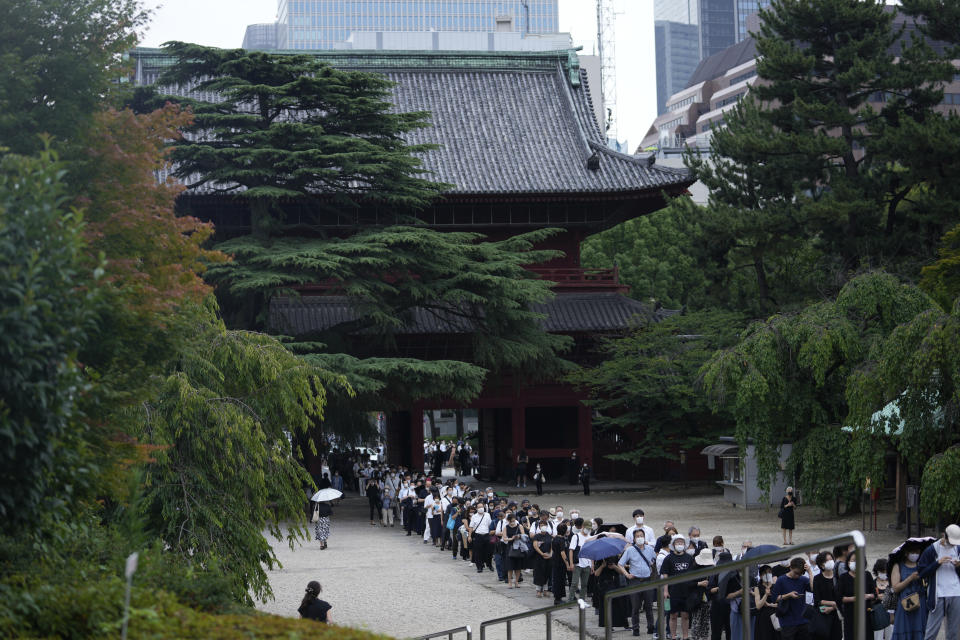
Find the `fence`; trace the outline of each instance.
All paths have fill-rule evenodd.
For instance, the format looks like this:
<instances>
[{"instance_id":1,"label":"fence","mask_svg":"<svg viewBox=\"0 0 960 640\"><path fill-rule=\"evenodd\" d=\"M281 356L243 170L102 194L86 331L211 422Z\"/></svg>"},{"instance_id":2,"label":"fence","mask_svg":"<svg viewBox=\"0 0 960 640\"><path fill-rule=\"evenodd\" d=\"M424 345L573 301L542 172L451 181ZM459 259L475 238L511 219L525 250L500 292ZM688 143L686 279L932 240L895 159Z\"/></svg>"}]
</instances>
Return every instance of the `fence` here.
<instances>
[{"instance_id":1,"label":"fence","mask_svg":"<svg viewBox=\"0 0 960 640\"><path fill-rule=\"evenodd\" d=\"M506 640L512 640L512 622L523 619L540 616L545 616L545 640L552 640L552 613L576 606L578 610L579 626L578 624L579 640L586 640L586 604L582 599L578 600L507 616L483 622L480 627L480 640L486 640L486 629L492 625L506 624Z\"/></svg>"},{"instance_id":2,"label":"fence","mask_svg":"<svg viewBox=\"0 0 960 640\"><path fill-rule=\"evenodd\" d=\"M741 585L749 587L755 566L775 563L784 559L798 554L842 544L854 544L856 556L855 576L854 637L858 640L866 640L867 634L865 600L866 581L865 574L865 538L859 530L847 533L792 547L727 563L720 568L716 567L695 570L664 579L657 579L607 592L603 600L606 640L612 640L612 603L614 598L656 589L658 612L664 613L663 587L675 584L701 580L715 574L740 570ZM743 637L748 640L752 637L750 606L741 606L744 633ZM666 638L666 615L658 615L659 638ZM581 639L584 634L581 621Z\"/></svg>"},{"instance_id":3,"label":"fence","mask_svg":"<svg viewBox=\"0 0 960 640\"><path fill-rule=\"evenodd\" d=\"M472 631L470 625L464 626L425 635L417 637L411 640L428 640L445 636L450 640L453 640L455 634L462 633L462 632L466 634L466 640L472 640Z\"/></svg>"}]
</instances>

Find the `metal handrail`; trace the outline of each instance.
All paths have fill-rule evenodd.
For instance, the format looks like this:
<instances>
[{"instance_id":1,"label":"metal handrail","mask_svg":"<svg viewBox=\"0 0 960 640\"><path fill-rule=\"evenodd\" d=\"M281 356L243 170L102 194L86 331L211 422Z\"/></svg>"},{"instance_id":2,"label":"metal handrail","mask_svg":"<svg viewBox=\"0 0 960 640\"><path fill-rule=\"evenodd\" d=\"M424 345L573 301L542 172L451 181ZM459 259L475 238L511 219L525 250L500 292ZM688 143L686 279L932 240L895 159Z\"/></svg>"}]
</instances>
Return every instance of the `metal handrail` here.
<instances>
[{"instance_id":1,"label":"metal handrail","mask_svg":"<svg viewBox=\"0 0 960 640\"><path fill-rule=\"evenodd\" d=\"M506 640L512 640L511 622L541 615L545 616L546 629L545 640L552 640L552 613L563 610L574 606L578 606L579 626L579 640L586 640L586 611L587 605L581 598L577 600L507 616L482 622L480 626L480 640L486 640L486 627L506 623Z\"/></svg>"},{"instance_id":2,"label":"metal handrail","mask_svg":"<svg viewBox=\"0 0 960 640\"><path fill-rule=\"evenodd\" d=\"M465 632L466 634L466 640L472 640L472 628L468 625L459 627L416 637L410 640L429 640L447 635L448 640L453 640L454 634Z\"/></svg>"},{"instance_id":3,"label":"metal handrail","mask_svg":"<svg viewBox=\"0 0 960 640\"><path fill-rule=\"evenodd\" d=\"M614 598L655 589L657 597L659 638L666 638L666 615L662 587L706 578L719 573L740 570L742 588L749 589L752 566L767 564L784 559L785 551L788 558L798 553L846 543L855 545L857 557L855 568L854 638L858 640L866 640L866 630L865 586L866 542L862 532L855 530L850 532L776 551L706 568L688 572L664 579L658 579L609 591L604 596L603 601L605 624L605 640L612 640L612 602ZM750 606L741 606L743 622L743 640L752 640ZM481 625L481 640L483 640Z\"/></svg>"}]
</instances>

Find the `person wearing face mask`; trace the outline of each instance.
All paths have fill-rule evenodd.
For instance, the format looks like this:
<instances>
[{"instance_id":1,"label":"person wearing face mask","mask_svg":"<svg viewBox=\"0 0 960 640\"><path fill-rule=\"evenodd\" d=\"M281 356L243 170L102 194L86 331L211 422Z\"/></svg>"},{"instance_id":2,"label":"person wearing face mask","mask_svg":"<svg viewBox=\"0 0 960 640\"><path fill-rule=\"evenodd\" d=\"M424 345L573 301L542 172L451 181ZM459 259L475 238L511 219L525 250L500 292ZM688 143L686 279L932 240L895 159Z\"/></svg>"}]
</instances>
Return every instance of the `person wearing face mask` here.
<instances>
[{"instance_id":1,"label":"person wearing face mask","mask_svg":"<svg viewBox=\"0 0 960 640\"><path fill-rule=\"evenodd\" d=\"M644 512L642 508L638 508L633 511L632 516L635 524L628 528L625 533L625 537L628 541L633 539L636 530L642 530L645 540L648 545L653 545L655 540L654 530L649 526L644 524ZM654 549L655 553L659 549Z\"/></svg>"},{"instance_id":2,"label":"person wearing face mask","mask_svg":"<svg viewBox=\"0 0 960 640\"><path fill-rule=\"evenodd\" d=\"M701 533L699 528L695 526L691 526L688 531L688 547L687 552L691 555L695 556L704 550L708 549L708 545L701 538Z\"/></svg>"},{"instance_id":3,"label":"person wearing face mask","mask_svg":"<svg viewBox=\"0 0 960 640\"><path fill-rule=\"evenodd\" d=\"M724 545L724 541L723 537L718 535L712 539L712 551L715 561L719 554L724 552L730 553L728 549Z\"/></svg>"},{"instance_id":4,"label":"person wearing face mask","mask_svg":"<svg viewBox=\"0 0 960 640\"><path fill-rule=\"evenodd\" d=\"M691 586L689 583L679 583L664 588L664 598L670 598L670 629L675 640L689 640L689 614L686 607L687 595ZM681 533L674 536L670 544L671 553L664 559L660 568L661 577L666 578L691 571L694 567L694 560L692 556L686 553L687 541Z\"/></svg>"},{"instance_id":5,"label":"person wearing face mask","mask_svg":"<svg viewBox=\"0 0 960 640\"><path fill-rule=\"evenodd\" d=\"M542 469L540 463L537 463L535 469L533 477L535 481L537 494L539 496L543 496L543 484L545 481L545 477Z\"/></svg>"},{"instance_id":6,"label":"person wearing face mask","mask_svg":"<svg viewBox=\"0 0 960 640\"><path fill-rule=\"evenodd\" d=\"M855 572L858 559L856 553L852 553L847 556L847 572L839 576L839 586L842 604L841 608L843 619L843 632L845 638L854 638L854 612L856 599L855 594ZM865 598L867 621L871 619L871 612L874 605L879 606L877 601L876 584L870 572L865 570Z\"/></svg>"},{"instance_id":7,"label":"person wearing face mask","mask_svg":"<svg viewBox=\"0 0 960 640\"><path fill-rule=\"evenodd\" d=\"M843 628L837 611L841 599L838 579L835 573L835 560L833 554L825 551L820 553L817 558L817 564L820 568L820 574L813 579L813 589L815 611L814 616L819 616L821 620L815 620L811 625L812 634L815 639L824 640L841 640L843 633Z\"/></svg>"},{"instance_id":8,"label":"person wearing face mask","mask_svg":"<svg viewBox=\"0 0 960 640\"><path fill-rule=\"evenodd\" d=\"M489 565L490 561L489 546L489 538L491 522L491 516L486 512L484 503L479 503L476 508L476 512L470 522L470 535L473 560L476 566L477 573L482 573L485 565Z\"/></svg>"},{"instance_id":9,"label":"person wearing face mask","mask_svg":"<svg viewBox=\"0 0 960 640\"><path fill-rule=\"evenodd\" d=\"M578 557L580 550L588 538L583 531L584 521L575 511L570 514L572 518L571 525L572 529L569 546L574 566L571 579L569 599L573 602L576 598L587 599L589 577L592 566L591 560Z\"/></svg>"},{"instance_id":10,"label":"person wearing face mask","mask_svg":"<svg viewBox=\"0 0 960 640\"><path fill-rule=\"evenodd\" d=\"M882 597L890 585L888 570L888 562L886 558L878 558L874 564L872 572L875 580L878 597L874 604L874 607L883 606ZM875 631L873 640L891 640L893 631L893 610L887 610L889 618L890 626Z\"/></svg>"},{"instance_id":11,"label":"person wearing face mask","mask_svg":"<svg viewBox=\"0 0 960 640\"><path fill-rule=\"evenodd\" d=\"M634 527L633 536L633 543L625 548L618 562L619 571L627 580L627 586L634 586L651 580L655 574L655 563L656 555L652 546L646 543L645 533L643 529ZM639 618L641 607L644 611L646 620L647 633L652 635L656 631L652 608L655 598L654 589L630 594L631 616L633 636L639 636Z\"/></svg>"},{"instance_id":12,"label":"person wearing face mask","mask_svg":"<svg viewBox=\"0 0 960 640\"><path fill-rule=\"evenodd\" d=\"M555 527L564 521L564 509L562 505L557 505L553 513L553 523Z\"/></svg>"},{"instance_id":13,"label":"person wearing face mask","mask_svg":"<svg viewBox=\"0 0 960 640\"><path fill-rule=\"evenodd\" d=\"M592 470L588 463L584 463L581 467L579 473L579 478L583 488L584 496L590 496L590 482Z\"/></svg>"},{"instance_id":14,"label":"person wearing face mask","mask_svg":"<svg viewBox=\"0 0 960 640\"><path fill-rule=\"evenodd\" d=\"M759 569L760 582L759 589L761 597L757 604L755 630L754 640L777 640L779 635L773 625L772 619L777 609L777 604L771 596L777 577L774 573L774 567L767 565L761 565ZM789 572L789 561L787 570L784 574Z\"/></svg>"},{"instance_id":15,"label":"person wearing face mask","mask_svg":"<svg viewBox=\"0 0 960 640\"><path fill-rule=\"evenodd\" d=\"M891 555L890 583L897 603L894 616L893 639L898 640L923 640L927 619L927 607L923 606L924 590L918 568L918 564L923 546L921 542L908 542L899 553ZM912 594L918 594L921 605L910 611L904 609L904 603Z\"/></svg>"},{"instance_id":16,"label":"person wearing face mask","mask_svg":"<svg viewBox=\"0 0 960 640\"><path fill-rule=\"evenodd\" d=\"M782 498L780 508L778 515L781 521L781 530L783 537L783 545L793 545L793 534L795 527L794 511L796 506L793 489L792 487L786 487L786 495Z\"/></svg>"},{"instance_id":17,"label":"person wearing face mask","mask_svg":"<svg viewBox=\"0 0 960 640\"><path fill-rule=\"evenodd\" d=\"M708 596L711 600L710 613L711 640L722 640L725 636L726 640L731 640L730 615L730 604L724 593L720 593L722 573L718 573L709 577L707 590ZM716 555L715 560L717 566L732 562L733 558L729 551L721 551Z\"/></svg>"},{"instance_id":18,"label":"person wearing face mask","mask_svg":"<svg viewBox=\"0 0 960 640\"><path fill-rule=\"evenodd\" d=\"M940 539L927 547L922 553L918 561L918 570L922 578L928 582L928 586L926 602L922 604L928 611L925 636L925 640L934 640L939 633L941 626L945 625L947 638L960 638L960 526L952 524L945 528Z\"/></svg>"}]
</instances>

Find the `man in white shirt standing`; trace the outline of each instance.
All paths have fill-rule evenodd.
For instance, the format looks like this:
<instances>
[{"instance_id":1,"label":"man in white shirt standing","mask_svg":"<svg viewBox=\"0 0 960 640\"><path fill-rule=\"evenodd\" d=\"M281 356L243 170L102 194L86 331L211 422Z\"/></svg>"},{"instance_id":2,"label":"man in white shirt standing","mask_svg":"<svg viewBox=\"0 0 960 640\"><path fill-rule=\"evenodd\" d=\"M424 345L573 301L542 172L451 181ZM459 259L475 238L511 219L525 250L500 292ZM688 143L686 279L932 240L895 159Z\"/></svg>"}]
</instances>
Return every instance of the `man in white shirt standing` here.
<instances>
[{"instance_id":1,"label":"man in white shirt standing","mask_svg":"<svg viewBox=\"0 0 960 640\"><path fill-rule=\"evenodd\" d=\"M575 563L572 575L569 600L573 601L578 598L587 599L587 586L592 566L592 560L580 558L579 554L582 547L587 538L582 531L584 522L582 518L577 517L571 521L573 526L569 547L572 552Z\"/></svg>"},{"instance_id":2,"label":"man in white shirt standing","mask_svg":"<svg viewBox=\"0 0 960 640\"><path fill-rule=\"evenodd\" d=\"M929 640L936 640L941 626L946 621L946 638L953 639L960 638L960 526L953 524L946 527L941 539L927 547L921 555L918 564L918 574L928 581L927 602L928 615L924 639Z\"/></svg>"},{"instance_id":3,"label":"man in white shirt standing","mask_svg":"<svg viewBox=\"0 0 960 640\"><path fill-rule=\"evenodd\" d=\"M637 529L641 529L644 533L644 538L647 544L652 544L656 539L653 529L649 526L644 524L644 511L640 507L634 510L632 515L634 519L635 524L627 529L624 536L627 540L632 542L634 539L634 533Z\"/></svg>"}]
</instances>

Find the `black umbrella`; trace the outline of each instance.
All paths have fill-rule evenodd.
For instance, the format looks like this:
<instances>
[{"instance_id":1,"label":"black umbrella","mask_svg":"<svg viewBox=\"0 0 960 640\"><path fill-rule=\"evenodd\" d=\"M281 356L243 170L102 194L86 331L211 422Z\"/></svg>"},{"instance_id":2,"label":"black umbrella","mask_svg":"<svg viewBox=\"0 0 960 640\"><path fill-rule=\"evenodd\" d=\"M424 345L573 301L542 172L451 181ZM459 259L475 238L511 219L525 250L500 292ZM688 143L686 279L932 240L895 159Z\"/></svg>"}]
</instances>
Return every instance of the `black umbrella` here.
<instances>
[{"instance_id":1,"label":"black umbrella","mask_svg":"<svg viewBox=\"0 0 960 640\"><path fill-rule=\"evenodd\" d=\"M618 523L606 524L606 523L597 527L597 533L609 532L613 532L625 535L627 531L627 527L623 524Z\"/></svg>"},{"instance_id":2,"label":"black umbrella","mask_svg":"<svg viewBox=\"0 0 960 640\"><path fill-rule=\"evenodd\" d=\"M902 560L906 547L911 546L917 548L920 553L937 540L937 538L931 537L911 537L898 545L891 551L888 557L888 572L892 566Z\"/></svg>"}]
</instances>

